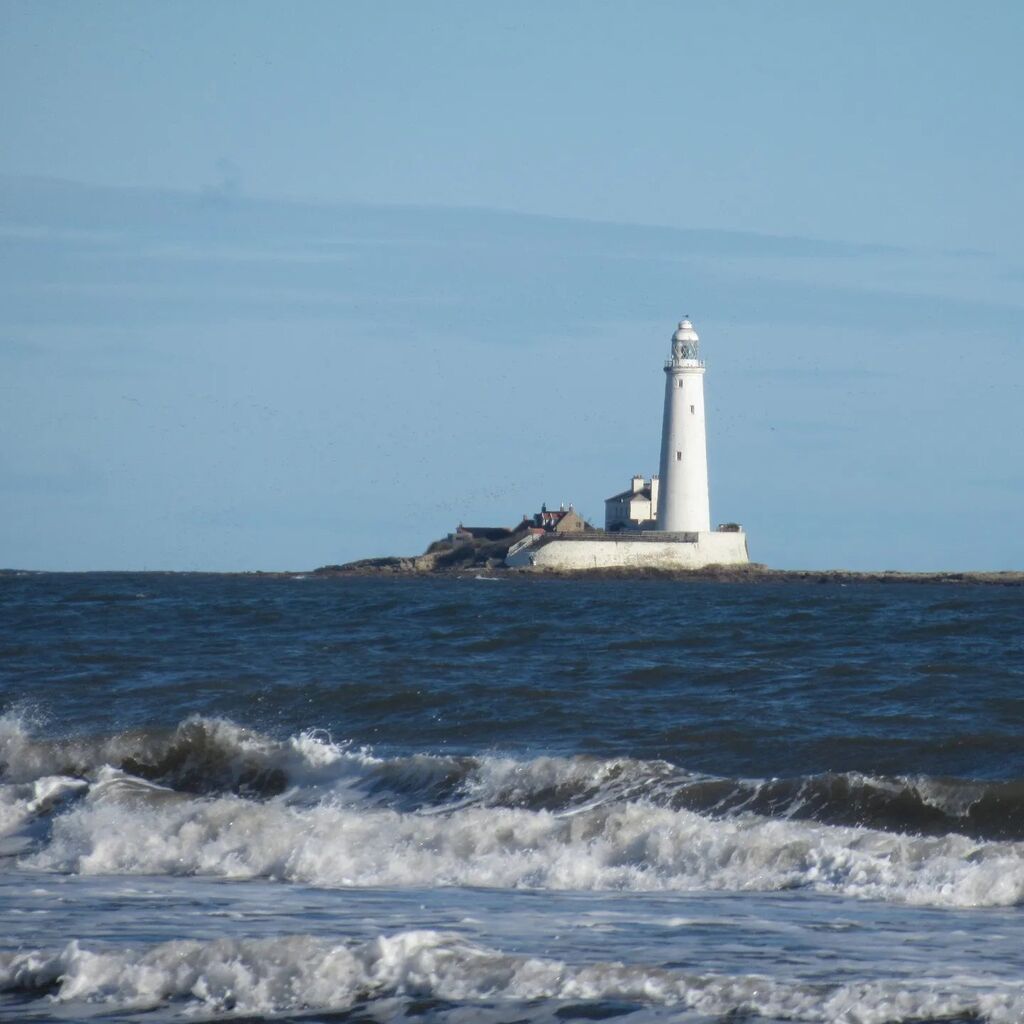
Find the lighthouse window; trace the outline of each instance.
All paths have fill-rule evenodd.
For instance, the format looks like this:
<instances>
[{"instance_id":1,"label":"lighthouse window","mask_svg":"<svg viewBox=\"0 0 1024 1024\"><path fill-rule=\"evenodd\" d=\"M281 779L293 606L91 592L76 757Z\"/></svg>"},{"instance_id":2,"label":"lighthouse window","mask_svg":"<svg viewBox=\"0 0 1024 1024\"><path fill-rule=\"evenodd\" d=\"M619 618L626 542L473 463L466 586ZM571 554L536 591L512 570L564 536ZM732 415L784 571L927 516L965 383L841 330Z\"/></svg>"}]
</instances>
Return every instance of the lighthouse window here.
<instances>
[{"instance_id":1,"label":"lighthouse window","mask_svg":"<svg viewBox=\"0 0 1024 1024\"><path fill-rule=\"evenodd\" d=\"M677 385L676 383L677 388L681 388L683 387L683 383L682 378L677 378Z\"/></svg>"},{"instance_id":2,"label":"lighthouse window","mask_svg":"<svg viewBox=\"0 0 1024 1024\"><path fill-rule=\"evenodd\" d=\"M690 410L691 414L695 414L695 405L690 404Z\"/></svg>"},{"instance_id":3,"label":"lighthouse window","mask_svg":"<svg viewBox=\"0 0 1024 1024\"><path fill-rule=\"evenodd\" d=\"M681 461L682 459L682 453L679 449L676 452L676 461Z\"/></svg>"}]
</instances>

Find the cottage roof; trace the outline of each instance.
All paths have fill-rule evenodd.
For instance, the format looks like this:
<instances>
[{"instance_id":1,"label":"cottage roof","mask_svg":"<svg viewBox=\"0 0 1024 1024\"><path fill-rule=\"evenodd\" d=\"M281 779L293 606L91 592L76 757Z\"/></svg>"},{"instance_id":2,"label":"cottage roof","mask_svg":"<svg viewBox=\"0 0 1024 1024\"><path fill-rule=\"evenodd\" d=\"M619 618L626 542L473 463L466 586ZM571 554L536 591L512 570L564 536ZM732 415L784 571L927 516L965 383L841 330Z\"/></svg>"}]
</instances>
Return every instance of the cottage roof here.
<instances>
[{"instance_id":1,"label":"cottage roof","mask_svg":"<svg viewBox=\"0 0 1024 1024\"><path fill-rule=\"evenodd\" d=\"M651 491L650 487L645 487L634 492L632 489L621 492L604 500L609 501L613 501L625 498L641 497L651 501Z\"/></svg>"}]
</instances>

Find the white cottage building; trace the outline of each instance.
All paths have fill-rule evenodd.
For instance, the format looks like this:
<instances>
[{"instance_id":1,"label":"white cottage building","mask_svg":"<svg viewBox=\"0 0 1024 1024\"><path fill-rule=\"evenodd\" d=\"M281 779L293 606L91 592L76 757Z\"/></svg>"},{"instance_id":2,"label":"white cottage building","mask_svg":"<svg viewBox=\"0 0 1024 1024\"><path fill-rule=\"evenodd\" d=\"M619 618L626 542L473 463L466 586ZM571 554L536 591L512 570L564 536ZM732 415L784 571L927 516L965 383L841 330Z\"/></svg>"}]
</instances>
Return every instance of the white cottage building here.
<instances>
[{"instance_id":1,"label":"white cottage building","mask_svg":"<svg viewBox=\"0 0 1024 1024\"><path fill-rule=\"evenodd\" d=\"M609 532L618 532L629 530L655 529L658 509L659 479L656 475L647 481L642 474L636 474L632 477L630 489L605 499L605 530Z\"/></svg>"}]
</instances>

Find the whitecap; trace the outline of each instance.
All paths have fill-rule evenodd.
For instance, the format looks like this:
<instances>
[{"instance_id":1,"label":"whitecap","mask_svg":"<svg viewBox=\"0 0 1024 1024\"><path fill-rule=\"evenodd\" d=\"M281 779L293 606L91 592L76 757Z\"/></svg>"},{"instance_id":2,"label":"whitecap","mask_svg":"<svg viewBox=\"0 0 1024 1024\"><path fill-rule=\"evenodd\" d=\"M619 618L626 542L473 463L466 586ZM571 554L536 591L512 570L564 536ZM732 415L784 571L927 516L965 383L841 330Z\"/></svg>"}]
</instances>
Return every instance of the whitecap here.
<instances>
[{"instance_id":1,"label":"whitecap","mask_svg":"<svg viewBox=\"0 0 1024 1024\"><path fill-rule=\"evenodd\" d=\"M773 891L802 888L816 892L923 905L958 907L1016 905L1024 899L1024 843L982 843L960 836L927 838L747 815L722 819L640 803L612 803L566 815L543 810L472 806L432 815L330 803L303 807L280 800L257 802L236 797L146 801L110 786L92 793L54 820L49 844L25 860L26 866L73 873L200 874L234 878L265 877L329 887L358 886L417 887L458 886L576 890L685 891Z\"/></svg>"},{"instance_id":2,"label":"whitecap","mask_svg":"<svg viewBox=\"0 0 1024 1024\"><path fill-rule=\"evenodd\" d=\"M849 1024L880 1024L887 1021L981 1017L998 1024L1022 1019L1024 995L1020 984L961 977L871 980L817 983L753 974L726 974L621 962L575 965L556 959L509 954L472 943L455 934L422 930L401 932L362 943L325 941L307 936L209 941L180 940L139 949L123 948L87 949L75 940L59 951L32 950L0 955L0 990L42 994L72 1010L75 1004L100 1004L110 1009L144 1011L177 1001L188 1014L225 1012L262 1014L314 1009L344 1010L363 1000L428 997L453 1002L613 1001L680 1008L715 1017L756 1014L768 1018Z\"/></svg>"}]
</instances>

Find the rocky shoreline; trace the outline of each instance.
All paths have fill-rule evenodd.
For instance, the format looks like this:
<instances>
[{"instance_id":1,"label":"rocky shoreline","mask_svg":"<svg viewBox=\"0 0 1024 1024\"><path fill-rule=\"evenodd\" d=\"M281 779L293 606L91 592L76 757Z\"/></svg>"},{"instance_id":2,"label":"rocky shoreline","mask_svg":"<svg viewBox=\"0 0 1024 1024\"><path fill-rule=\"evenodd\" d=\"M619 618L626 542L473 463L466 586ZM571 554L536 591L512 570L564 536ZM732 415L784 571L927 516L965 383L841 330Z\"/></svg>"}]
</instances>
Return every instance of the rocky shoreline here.
<instances>
[{"instance_id":1,"label":"rocky shoreline","mask_svg":"<svg viewBox=\"0 0 1024 1024\"><path fill-rule=\"evenodd\" d=\"M109 576L140 575L209 577L213 576L279 580L302 578L337 579L377 578L408 579L435 579L439 578L524 580L567 579L679 580L743 584L787 583L846 584L876 583L901 584L986 585L1024 587L1024 571L972 572L931 572L773 569L760 564L744 566L714 566L690 570L673 570L617 568L571 571L560 571L530 568L509 569L502 566L467 566L427 569L416 567L417 557L368 559L339 565L328 565L312 570L272 571L255 570L234 572L154 570L115 570L97 571ZM44 570L0 569L0 578L58 575L80 575L80 572L55 572Z\"/></svg>"},{"instance_id":2,"label":"rocky shoreline","mask_svg":"<svg viewBox=\"0 0 1024 1024\"><path fill-rule=\"evenodd\" d=\"M626 568L571 571L558 571L529 568L511 569L501 567L466 569L419 570L409 566L411 559L386 559L373 559L341 566L324 566L308 575L331 578L374 577L470 578L519 579L667 579L729 583L806 583L829 584L868 583L956 584L1024 586L1024 571L983 572L931 572L773 569L762 565L710 567L691 570L666 570Z\"/></svg>"},{"instance_id":3,"label":"rocky shoreline","mask_svg":"<svg viewBox=\"0 0 1024 1024\"><path fill-rule=\"evenodd\" d=\"M309 574L318 577L443 577L513 579L593 579L670 579L727 583L807 583L830 584L872 583L962 584L1024 586L1024 571L974 572L931 572L774 569L758 563L741 566L713 566L689 570L618 568L563 571L535 568L506 568L503 563L507 543L499 542L451 545L438 541L419 556L370 558L339 565L326 565Z\"/></svg>"}]
</instances>

